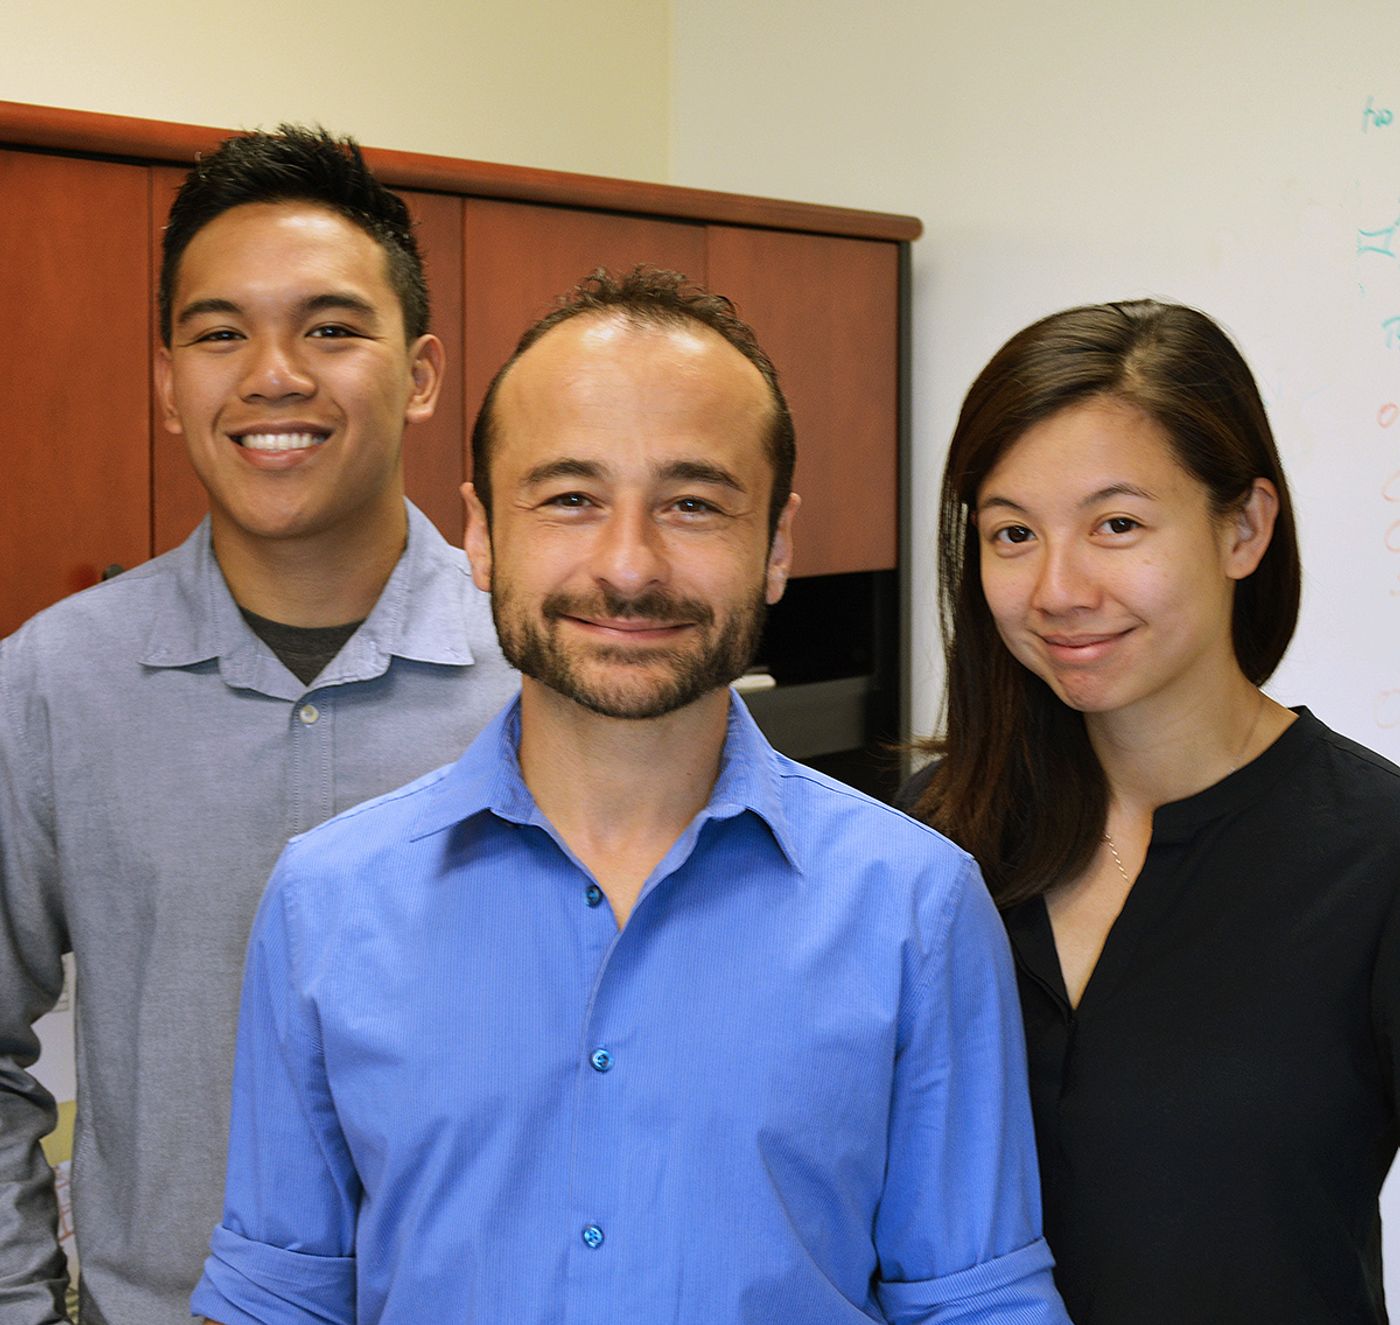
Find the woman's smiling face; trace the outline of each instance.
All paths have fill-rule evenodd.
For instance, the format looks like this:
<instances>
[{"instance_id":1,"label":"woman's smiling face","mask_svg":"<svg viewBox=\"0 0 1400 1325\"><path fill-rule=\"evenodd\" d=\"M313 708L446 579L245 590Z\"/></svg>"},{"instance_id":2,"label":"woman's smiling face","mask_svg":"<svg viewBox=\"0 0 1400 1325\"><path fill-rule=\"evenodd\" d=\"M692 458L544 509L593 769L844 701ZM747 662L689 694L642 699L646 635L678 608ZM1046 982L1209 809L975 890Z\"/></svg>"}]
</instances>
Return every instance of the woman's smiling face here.
<instances>
[{"instance_id":1,"label":"woman's smiling face","mask_svg":"<svg viewBox=\"0 0 1400 1325\"><path fill-rule=\"evenodd\" d=\"M1239 513L1214 513L1206 487L1178 463L1166 432L1144 412L1122 401L1100 396L1068 407L1029 428L1006 452L981 485L976 506L982 588L1001 637L1015 658L1047 683L1064 703L1089 715L1132 710L1182 712L1240 676L1232 641L1234 583L1252 572L1268 543L1267 529L1254 528L1262 479Z\"/></svg>"}]
</instances>

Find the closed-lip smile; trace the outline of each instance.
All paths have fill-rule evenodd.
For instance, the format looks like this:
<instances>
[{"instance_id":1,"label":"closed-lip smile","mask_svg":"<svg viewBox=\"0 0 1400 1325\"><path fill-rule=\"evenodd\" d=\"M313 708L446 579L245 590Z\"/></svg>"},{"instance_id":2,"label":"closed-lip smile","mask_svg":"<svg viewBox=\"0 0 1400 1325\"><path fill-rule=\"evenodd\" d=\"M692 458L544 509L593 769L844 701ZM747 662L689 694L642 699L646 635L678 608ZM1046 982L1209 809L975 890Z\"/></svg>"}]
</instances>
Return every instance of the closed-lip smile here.
<instances>
[{"instance_id":1,"label":"closed-lip smile","mask_svg":"<svg viewBox=\"0 0 1400 1325\"><path fill-rule=\"evenodd\" d=\"M685 628L689 623L683 622L650 620L645 618L627 617L618 618L573 616L568 618L585 626L600 630L635 636L660 635L669 634Z\"/></svg>"},{"instance_id":2,"label":"closed-lip smile","mask_svg":"<svg viewBox=\"0 0 1400 1325\"><path fill-rule=\"evenodd\" d=\"M1052 661L1067 663L1089 663L1097 661L1112 651L1113 647L1130 632L1131 628L1118 631L1077 634L1047 633L1039 634L1038 638Z\"/></svg>"}]
</instances>

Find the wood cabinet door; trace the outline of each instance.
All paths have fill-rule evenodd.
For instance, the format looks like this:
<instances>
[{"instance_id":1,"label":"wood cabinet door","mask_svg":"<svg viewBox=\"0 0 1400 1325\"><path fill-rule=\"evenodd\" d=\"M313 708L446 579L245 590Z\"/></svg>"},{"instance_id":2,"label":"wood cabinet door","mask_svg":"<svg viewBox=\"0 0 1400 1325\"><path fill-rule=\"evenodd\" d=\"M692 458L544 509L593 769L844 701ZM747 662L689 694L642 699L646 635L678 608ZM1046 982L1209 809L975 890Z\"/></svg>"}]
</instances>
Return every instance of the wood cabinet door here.
<instances>
[{"instance_id":1,"label":"wood cabinet door","mask_svg":"<svg viewBox=\"0 0 1400 1325\"><path fill-rule=\"evenodd\" d=\"M774 362L795 422L798 456L794 487L803 500L794 530L794 574L803 576L894 568L898 553L898 245L890 242L713 225L708 228L707 270L709 287L731 298Z\"/></svg>"},{"instance_id":2,"label":"wood cabinet door","mask_svg":"<svg viewBox=\"0 0 1400 1325\"><path fill-rule=\"evenodd\" d=\"M150 398L150 446L153 477L153 534L155 554L160 554L180 544L207 513L206 493L189 461L184 439L167 431L163 425L160 406L155 397L153 379L148 375ZM149 334L152 355L158 353L161 342L156 290L161 264L161 241L171 202L187 172L183 167L157 166L151 169L150 249Z\"/></svg>"},{"instance_id":3,"label":"wood cabinet door","mask_svg":"<svg viewBox=\"0 0 1400 1325\"><path fill-rule=\"evenodd\" d=\"M429 421L407 427L404 440L405 485L408 497L426 513L450 543L461 546L464 527L464 509L459 489L466 476L466 426L464 401L463 322L463 199L454 196L400 191L413 214L424 261L431 302L431 328L444 344L445 360L444 380L435 413Z\"/></svg>"},{"instance_id":4,"label":"wood cabinet door","mask_svg":"<svg viewBox=\"0 0 1400 1325\"><path fill-rule=\"evenodd\" d=\"M151 550L147 308L150 274L147 258L149 183L144 167L0 149L0 355L8 399L0 420L0 458L5 476L0 486L0 635L7 634L40 608L97 581L108 565L131 566L147 559Z\"/></svg>"},{"instance_id":5,"label":"wood cabinet door","mask_svg":"<svg viewBox=\"0 0 1400 1325\"><path fill-rule=\"evenodd\" d=\"M406 429L404 441L406 492L452 543L460 543L464 524L459 488L465 477L462 338L462 199L453 196L401 191L417 225L430 291L433 329L445 343L445 378L434 418ZM154 472L154 531L156 552L165 551L182 541L208 510L207 496L189 462L183 439L167 432L161 423L158 404L151 398L151 449ZM170 204L187 171L176 166L152 169L151 286L150 338L153 349L161 343L153 288L159 271L161 238Z\"/></svg>"},{"instance_id":6,"label":"wood cabinet door","mask_svg":"<svg viewBox=\"0 0 1400 1325\"><path fill-rule=\"evenodd\" d=\"M705 230L704 225L611 213L468 198L465 221L465 351L468 448L471 427L487 386L528 326L551 309L553 300L601 265L620 272L640 263L681 271L699 283L705 282Z\"/></svg>"}]
</instances>

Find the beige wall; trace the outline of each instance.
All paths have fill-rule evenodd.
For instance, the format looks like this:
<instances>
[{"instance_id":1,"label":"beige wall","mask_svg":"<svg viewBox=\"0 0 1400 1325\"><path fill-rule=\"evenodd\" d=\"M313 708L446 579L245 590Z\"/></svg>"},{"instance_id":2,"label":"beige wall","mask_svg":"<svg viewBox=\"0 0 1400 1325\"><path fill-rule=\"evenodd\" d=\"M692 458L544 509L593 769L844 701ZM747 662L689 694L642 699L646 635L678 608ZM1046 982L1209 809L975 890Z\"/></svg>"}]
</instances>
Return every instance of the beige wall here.
<instances>
[{"instance_id":1,"label":"beige wall","mask_svg":"<svg viewBox=\"0 0 1400 1325\"><path fill-rule=\"evenodd\" d=\"M641 179L665 180L668 167L669 97L669 0L402 0L246 0L229 6L150 0L0 0L0 99L245 129L284 120L316 120L373 145Z\"/></svg>"}]
</instances>

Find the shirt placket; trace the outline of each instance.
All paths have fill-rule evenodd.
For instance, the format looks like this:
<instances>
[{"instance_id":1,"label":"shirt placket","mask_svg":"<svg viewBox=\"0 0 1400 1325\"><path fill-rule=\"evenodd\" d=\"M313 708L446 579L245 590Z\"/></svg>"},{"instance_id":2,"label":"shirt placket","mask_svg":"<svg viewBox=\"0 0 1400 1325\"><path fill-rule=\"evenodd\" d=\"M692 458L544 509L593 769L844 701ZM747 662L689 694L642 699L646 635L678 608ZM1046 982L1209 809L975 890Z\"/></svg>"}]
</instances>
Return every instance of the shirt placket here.
<instances>
[{"instance_id":1,"label":"shirt placket","mask_svg":"<svg viewBox=\"0 0 1400 1325\"><path fill-rule=\"evenodd\" d=\"M306 694L291 705L288 718L288 735L292 776L289 780L290 813L289 836L305 832L330 818L335 811L333 756L335 707L332 690L326 689Z\"/></svg>"}]
</instances>

